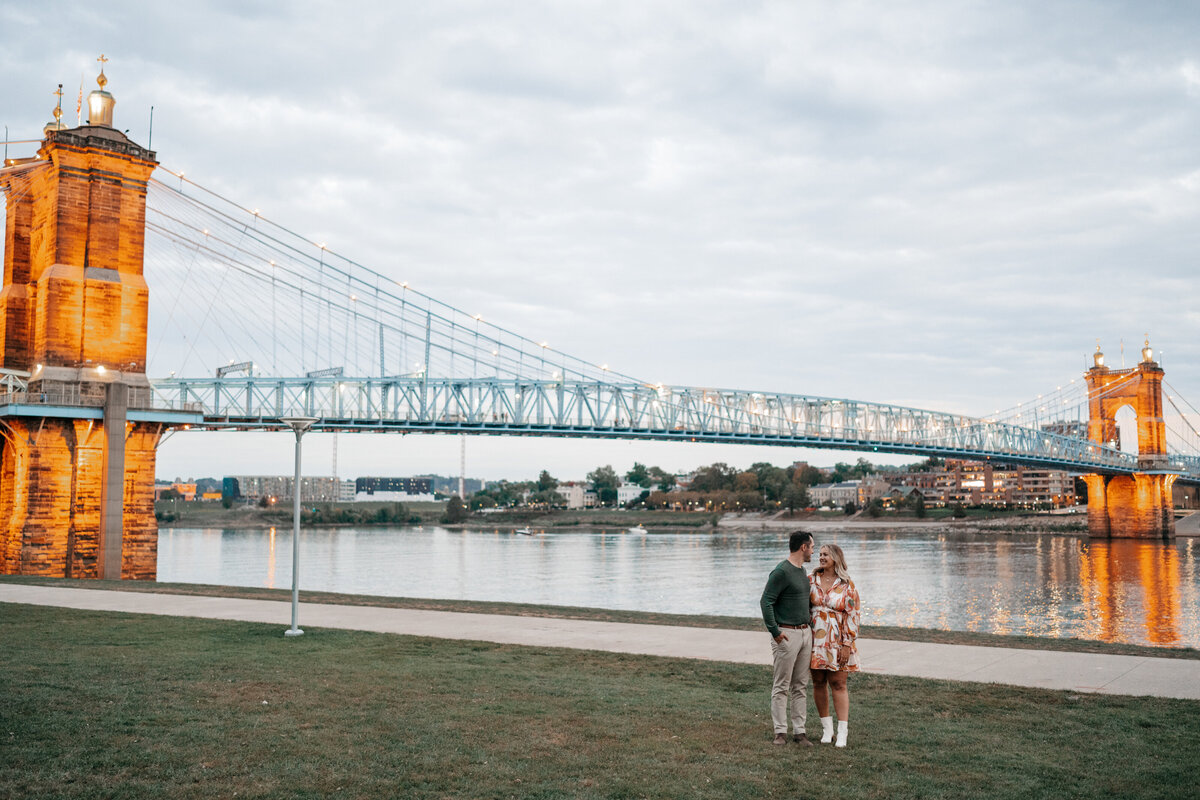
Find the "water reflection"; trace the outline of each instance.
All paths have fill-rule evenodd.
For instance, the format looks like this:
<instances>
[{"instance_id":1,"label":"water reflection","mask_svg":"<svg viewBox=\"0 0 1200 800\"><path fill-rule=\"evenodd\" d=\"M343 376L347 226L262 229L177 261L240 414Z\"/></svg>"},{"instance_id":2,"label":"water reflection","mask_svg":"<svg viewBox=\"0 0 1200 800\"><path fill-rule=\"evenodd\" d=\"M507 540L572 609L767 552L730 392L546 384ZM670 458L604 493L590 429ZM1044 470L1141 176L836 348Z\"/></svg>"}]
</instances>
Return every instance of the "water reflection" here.
<instances>
[{"instance_id":1,"label":"water reflection","mask_svg":"<svg viewBox=\"0 0 1200 800\"><path fill-rule=\"evenodd\" d=\"M1108 542L1050 535L990 536L961 533L857 532L819 535L819 542L835 542L843 548L864 603L865 623L1200 647L1200 588L1195 539L1182 539L1176 544L1122 540ZM528 536L498 530L452 531L438 528L315 529L301 532L301 589L399 596L485 600L754 617L765 574L787 553L783 534L680 533L633 536L617 531L577 531ZM160 532L159 573L160 580L268 587L290 586L291 536L268 531L172 529Z\"/></svg>"},{"instance_id":2,"label":"water reflection","mask_svg":"<svg viewBox=\"0 0 1200 800\"><path fill-rule=\"evenodd\" d=\"M270 527L268 534L269 539L268 552L267 577L265 582L266 588L275 588L276 542L276 527Z\"/></svg>"},{"instance_id":3,"label":"water reflection","mask_svg":"<svg viewBox=\"0 0 1200 800\"><path fill-rule=\"evenodd\" d=\"M1182 579L1178 548L1125 540L1083 542L1079 544L1080 578L1083 596L1088 605L1090 624L1087 637L1111 641L1123 639L1122 629L1132 624L1135 617L1141 616L1149 641L1156 644L1174 645L1180 642L1180 615Z\"/></svg>"}]
</instances>

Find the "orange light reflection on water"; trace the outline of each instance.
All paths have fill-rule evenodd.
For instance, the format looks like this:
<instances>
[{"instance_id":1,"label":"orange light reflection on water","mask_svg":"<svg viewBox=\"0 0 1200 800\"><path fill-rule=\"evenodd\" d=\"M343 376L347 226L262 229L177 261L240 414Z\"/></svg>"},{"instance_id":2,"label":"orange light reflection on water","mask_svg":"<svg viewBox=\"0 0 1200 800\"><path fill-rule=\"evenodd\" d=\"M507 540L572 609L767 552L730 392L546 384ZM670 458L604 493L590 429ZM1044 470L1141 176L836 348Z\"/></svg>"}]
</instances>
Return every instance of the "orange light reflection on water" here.
<instances>
[{"instance_id":1,"label":"orange light reflection on water","mask_svg":"<svg viewBox=\"0 0 1200 800\"><path fill-rule=\"evenodd\" d=\"M275 588L276 547L276 528L272 526L269 530L268 556L266 588Z\"/></svg>"},{"instance_id":2,"label":"orange light reflection on water","mask_svg":"<svg viewBox=\"0 0 1200 800\"><path fill-rule=\"evenodd\" d=\"M1179 553L1175 546L1136 540L1092 540L1079 542L1078 553L1082 595L1088 627L1085 637L1106 641L1122 641L1121 628L1132 626L1139 615L1143 618L1146 637L1154 644L1172 645L1180 642L1179 623L1182 582Z\"/></svg>"}]
</instances>

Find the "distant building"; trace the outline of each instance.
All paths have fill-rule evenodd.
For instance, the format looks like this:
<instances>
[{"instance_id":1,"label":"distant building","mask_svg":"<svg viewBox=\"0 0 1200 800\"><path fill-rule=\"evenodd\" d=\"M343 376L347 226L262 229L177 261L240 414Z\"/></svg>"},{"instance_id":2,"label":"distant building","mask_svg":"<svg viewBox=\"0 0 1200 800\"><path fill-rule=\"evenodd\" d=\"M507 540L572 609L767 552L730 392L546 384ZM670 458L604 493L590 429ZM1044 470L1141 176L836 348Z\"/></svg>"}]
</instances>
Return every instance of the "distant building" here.
<instances>
[{"instance_id":1,"label":"distant building","mask_svg":"<svg viewBox=\"0 0 1200 800\"><path fill-rule=\"evenodd\" d=\"M926 502L933 505L948 505L959 503L966 505L1010 505L1030 507L1039 505L1070 506L1076 503L1073 476L1065 471L963 460L948 459L944 468L921 472L893 473L887 476L893 488L904 487L919 489ZM1070 436L1065 426L1059 432Z\"/></svg>"},{"instance_id":2,"label":"distant building","mask_svg":"<svg viewBox=\"0 0 1200 800\"><path fill-rule=\"evenodd\" d=\"M576 482L565 482L560 484L555 490L564 497L568 509L580 509L585 508L585 496L588 487L585 484Z\"/></svg>"},{"instance_id":3,"label":"distant building","mask_svg":"<svg viewBox=\"0 0 1200 800\"><path fill-rule=\"evenodd\" d=\"M443 476L428 474L414 476L414 479L426 480L430 481L430 490L431 494L455 495L459 494L459 476ZM480 479L466 477L463 481L463 489L468 498L484 488L484 482Z\"/></svg>"},{"instance_id":4,"label":"distant building","mask_svg":"<svg viewBox=\"0 0 1200 800\"><path fill-rule=\"evenodd\" d=\"M697 471L693 471L688 473L677 473L674 475L675 483L671 491L681 492L689 490L692 482L695 478Z\"/></svg>"},{"instance_id":5,"label":"distant building","mask_svg":"<svg viewBox=\"0 0 1200 800\"><path fill-rule=\"evenodd\" d=\"M815 485L809 489L810 498L815 505L831 504L835 506L843 506L849 502L859 503L859 492L861 481L857 480L852 480L835 483L827 483Z\"/></svg>"},{"instance_id":6,"label":"distant building","mask_svg":"<svg viewBox=\"0 0 1200 800\"><path fill-rule=\"evenodd\" d=\"M877 499L882 500L888 497L892 487L887 481L882 479L878 474L872 474L859 481L857 504L863 507L869 505L872 501Z\"/></svg>"},{"instance_id":7,"label":"distant building","mask_svg":"<svg viewBox=\"0 0 1200 800\"><path fill-rule=\"evenodd\" d=\"M623 481L617 489L617 500L618 506L625 506L630 502L639 498L646 489L638 484Z\"/></svg>"},{"instance_id":8,"label":"distant building","mask_svg":"<svg viewBox=\"0 0 1200 800\"><path fill-rule=\"evenodd\" d=\"M889 502L894 506L910 503L917 497L921 497L922 501L928 503L928 499L922 489L912 486L897 486L890 491L889 496Z\"/></svg>"},{"instance_id":9,"label":"distant building","mask_svg":"<svg viewBox=\"0 0 1200 800\"><path fill-rule=\"evenodd\" d=\"M355 482L355 501L401 501L406 502L434 500L433 480L428 477L360 477Z\"/></svg>"},{"instance_id":10,"label":"distant building","mask_svg":"<svg viewBox=\"0 0 1200 800\"><path fill-rule=\"evenodd\" d=\"M294 476L246 476L227 476L222 482L222 496L232 499L239 499L256 502L265 497L280 501L293 498ZM333 477L301 477L301 502L337 502L341 496L340 481Z\"/></svg>"},{"instance_id":11,"label":"distant building","mask_svg":"<svg viewBox=\"0 0 1200 800\"><path fill-rule=\"evenodd\" d=\"M197 491L197 487L195 483L179 483L177 482L172 484L170 488L175 490L184 501L193 501L196 497Z\"/></svg>"}]
</instances>

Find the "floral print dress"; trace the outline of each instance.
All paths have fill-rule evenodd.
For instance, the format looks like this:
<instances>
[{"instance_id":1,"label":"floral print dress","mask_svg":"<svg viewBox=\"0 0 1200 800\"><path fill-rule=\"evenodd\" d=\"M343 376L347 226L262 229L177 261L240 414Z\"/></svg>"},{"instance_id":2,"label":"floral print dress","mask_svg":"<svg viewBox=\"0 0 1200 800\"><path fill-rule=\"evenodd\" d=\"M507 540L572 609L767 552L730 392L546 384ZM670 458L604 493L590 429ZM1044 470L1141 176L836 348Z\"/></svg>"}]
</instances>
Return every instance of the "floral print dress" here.
<instances>
[{"instance_id":1,"label":"floral print dress","mask_svg":"<svg viewBox=\"0 0 1200 800\"><path fill-rule=\"evenodd\" d=\"M828 591L823 591L820 584L820 574L813 574L810 579L810 603L812 618L813 647L811 661L811 669L854 672L860 668L856 644L860 621L860 599L852 581L845 581L838 577ZM843 645L850 645L851 654L845 664L838 664L838 650Z\"/></svg>"}]
</instances>

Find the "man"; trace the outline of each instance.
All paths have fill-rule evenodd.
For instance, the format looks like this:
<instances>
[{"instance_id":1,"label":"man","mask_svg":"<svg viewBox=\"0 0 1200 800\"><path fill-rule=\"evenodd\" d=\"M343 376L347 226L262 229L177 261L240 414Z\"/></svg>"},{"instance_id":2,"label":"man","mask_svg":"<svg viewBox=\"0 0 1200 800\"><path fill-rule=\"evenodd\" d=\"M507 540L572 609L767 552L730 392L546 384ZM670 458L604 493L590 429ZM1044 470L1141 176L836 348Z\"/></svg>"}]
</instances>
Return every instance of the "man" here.
<instances>
[{"instance_id":1,"label":"man","mask_svg":"<svg viewBox=\"0 0 1200 800\"><path fill-rule=\"evenodd\" d=\"M806 736L806 693L812 649L812 638L810 626L809 579L803 564L811 561L814 545L812 533L796 530L789 537L789 556L775 567L770 574L760 600L764 624L772 637L773 677L771 708L775 745L785 745L787 741L788 717L788 699L790 693L793 739L805 748L813 746Z\"/></svg>"}]
</instances>

